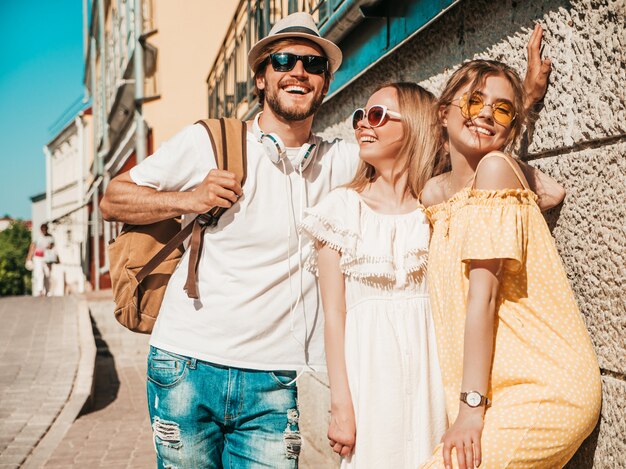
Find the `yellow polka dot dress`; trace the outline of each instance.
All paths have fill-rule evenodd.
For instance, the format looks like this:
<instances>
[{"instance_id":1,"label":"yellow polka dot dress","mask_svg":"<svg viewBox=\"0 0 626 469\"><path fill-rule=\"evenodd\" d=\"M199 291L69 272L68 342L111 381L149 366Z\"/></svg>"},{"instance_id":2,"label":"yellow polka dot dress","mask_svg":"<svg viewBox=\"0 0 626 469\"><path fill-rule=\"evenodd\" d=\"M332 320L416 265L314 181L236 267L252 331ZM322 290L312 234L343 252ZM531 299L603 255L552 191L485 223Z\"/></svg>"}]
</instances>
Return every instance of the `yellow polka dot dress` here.
<instances>
[{"instance_id":1,"label":"yellow polka dot dress","mask_svg":"<svg viewBox=\"0 0 626 469\"><path fill-rule=\"evenodd\" d=\"M448 418L452 425L457 417L463 370L464 333L468 286L469 263L473 259L505 258L500 280L495 327L495 346L488 395L493 404L486 410L482 437L483 459L480 469L519 468L558 468L564 466L594 427L600 414L601 384L597 359L550 232L530 190L505 190L489 191L466 188L446 202L430 207L427 211L433 230L429 254L428 281L445 390ZM443 468L442 448L440 444L423 468ZM454 467L458 466L453 452Z\"/></svg>"}]
</instances>

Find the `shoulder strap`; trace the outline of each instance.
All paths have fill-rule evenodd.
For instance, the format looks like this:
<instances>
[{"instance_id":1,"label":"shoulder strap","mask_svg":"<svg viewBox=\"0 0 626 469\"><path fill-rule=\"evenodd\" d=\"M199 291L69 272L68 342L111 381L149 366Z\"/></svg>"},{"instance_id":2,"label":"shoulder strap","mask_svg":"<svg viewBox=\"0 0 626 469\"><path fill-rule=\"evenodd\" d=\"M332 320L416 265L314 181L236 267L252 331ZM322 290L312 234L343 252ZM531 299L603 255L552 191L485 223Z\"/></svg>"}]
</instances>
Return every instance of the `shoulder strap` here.
<instances>
[{"instance_id":1,"label":"shoulder strap","mask_svg":"<svg viewBox=\"0 0 626 469\"><path fill-rule=\"evenodd\" d=\"M247 145L246 124L238 119L227 118L207 119L198 121L207 131L212 147L218 169L232 171L239 183L243 186L247 173ZM197 269L202 245L203 233L207 226L215 226L220 217L228 209L221 207L215 207L206 214L199 215L193 222L192 235L190 245L189 259L187 280L184 288L187 292L188 297L197 299L199 297L197 287Z\"/></svg>"},{"instance_id":2,"label":"shoulder strap","mask_svg":"<svg viewBox=\"0 0 626 469\"><path fill-rule=\"evenodd\" d=\"M207 131L215 157L217 166L220 169L227 170L233 172L242 186L245 182L247 174L247 165L246 124L238 119L228 118L222 118L218 119L207 119L198 121Z\"/></svg>"},{"instance_id":3,"label":"shoulder strap","mask_svg":"<svg viewBox=\"0 0 626 469\"><path fill-rule=\"evenodd\" d=\"M498 152L493 152L484 156L478 164L472 180L471 188L474 189L475 185L476 176L479 168L482 162L486 159L490 157L499 157L507 162L514 172L519 181L525 189L529 190L528 185L524 177L520 174L520 170L518 165L512 162L510 157L502 153Z\"/></svg>"}]
</instances>

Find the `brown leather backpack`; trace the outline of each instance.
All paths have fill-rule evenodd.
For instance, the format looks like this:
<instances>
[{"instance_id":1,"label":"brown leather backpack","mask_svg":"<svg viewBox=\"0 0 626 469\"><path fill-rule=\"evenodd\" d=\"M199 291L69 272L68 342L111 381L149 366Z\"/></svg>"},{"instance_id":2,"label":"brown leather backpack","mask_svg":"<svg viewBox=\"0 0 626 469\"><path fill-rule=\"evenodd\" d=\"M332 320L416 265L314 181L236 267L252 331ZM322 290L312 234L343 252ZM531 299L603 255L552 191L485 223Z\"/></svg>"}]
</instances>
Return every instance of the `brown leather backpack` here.
<instances>
[{"instance_id":1,"label":"brown leather backpack","mask_svg":"<svg viewBox=\"0 0 626 469\"><path fill-rule=\"evenodd\" d=\"M185 289L190 298L198 298L197 281L197 266L202 246L203 233L207 226L215 226L219 218L226 209L217 207L205 214L199 215L181 231L180 219L170 219L147 225L124 225L121 232L109 245L110 273L115 304L115 318L125 327L135 332L150 333L158 315L168 282L184 252L183 242L191 235L189 264ZM238 120L221 118L198 121L207 131L218 168L234 172L242 187L246 177L246 124Z\"/></svg>"}]
</instances>

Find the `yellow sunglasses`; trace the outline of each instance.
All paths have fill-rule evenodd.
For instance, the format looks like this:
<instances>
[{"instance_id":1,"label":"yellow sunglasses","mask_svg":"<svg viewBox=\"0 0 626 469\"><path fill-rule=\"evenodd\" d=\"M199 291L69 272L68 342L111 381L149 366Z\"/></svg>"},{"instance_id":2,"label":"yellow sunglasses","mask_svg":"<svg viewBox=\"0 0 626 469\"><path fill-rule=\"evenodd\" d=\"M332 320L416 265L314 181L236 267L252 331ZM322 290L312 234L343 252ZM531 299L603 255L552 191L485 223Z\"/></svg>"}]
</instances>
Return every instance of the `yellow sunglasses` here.
<instances>
[{"instance_id":1,"label":"yellow sunglasses","mask_svg":"<svg viewBox=\"0 0 626 469\"><path fill-rule=\"evenodd\" d=\"M462 115L466 118L474 119L479 115L485 106L489 106L491 108L494 121L504 126L508 126L514 121L516 114L513 104L508 101L500 100L494 102L490 104L485 103L483 96L480 92L475 92L470 95L465 92L461 97L453 99L451 104L460 108ZM458 100L459 104L453 104Z\"/></svg>"}]
</instances>

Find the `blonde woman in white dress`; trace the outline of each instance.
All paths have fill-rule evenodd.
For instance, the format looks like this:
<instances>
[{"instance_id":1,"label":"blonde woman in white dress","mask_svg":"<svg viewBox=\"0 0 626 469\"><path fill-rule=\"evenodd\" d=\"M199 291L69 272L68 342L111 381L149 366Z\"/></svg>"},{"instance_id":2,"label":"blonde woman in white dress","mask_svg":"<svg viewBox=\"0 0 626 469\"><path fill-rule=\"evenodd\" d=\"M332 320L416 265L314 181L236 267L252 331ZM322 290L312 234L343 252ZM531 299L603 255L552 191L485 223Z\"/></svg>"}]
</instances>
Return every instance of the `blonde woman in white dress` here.
<instances>
[{"instance_id":1,"label":"blonde woman in white dress","mask_svg":"<svg viewBox=\"0 0 626 469\"><path fill-rule=\"evenodd\" d=\"M331 420L327 436L333 450L342 456L342 468L415 468L430 455L447 427L444 397L431 314L425 281L425 271L429 240L429 225L418 199L419 192L432 174L438 149L433 95L414 83L396 83L381 86L369 99L366 108L355 111L353 124L360 149L361 163L354 180L346 187L335 189L317 206L309 210L301 226L302 231L314 239L316 247L307 266L319 275L325 318L325 343L331 395Z\"/></svg>"}]
</instances>

